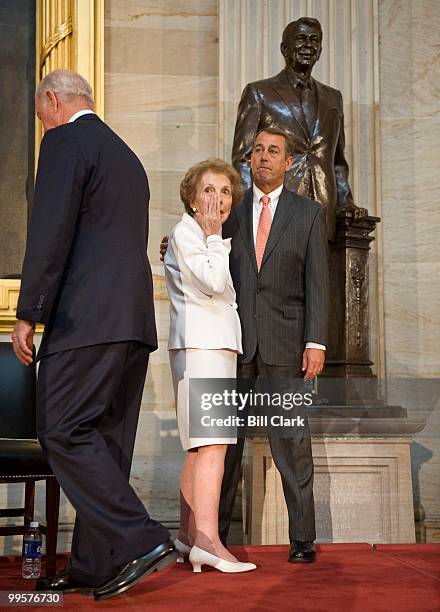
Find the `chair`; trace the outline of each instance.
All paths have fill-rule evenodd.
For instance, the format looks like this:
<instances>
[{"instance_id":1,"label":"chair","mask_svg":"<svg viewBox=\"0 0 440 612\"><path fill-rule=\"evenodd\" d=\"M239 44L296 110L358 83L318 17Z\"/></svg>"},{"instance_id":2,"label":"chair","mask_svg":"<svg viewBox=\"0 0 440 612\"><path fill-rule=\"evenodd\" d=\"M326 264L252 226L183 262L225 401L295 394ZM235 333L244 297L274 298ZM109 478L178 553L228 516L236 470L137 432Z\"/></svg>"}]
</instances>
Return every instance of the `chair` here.
<instances>
[{"instance_id":1,"label":"chair","mask_svg":"<svg viewBox=\"0 0 440 612\"><path fill-rule=\"evenodd\" d=\"M11 343L0 342L0 483L25 483L25 497L24 508L14 508L0 509L0 517L24 517L23 525L0 526L0 535L21 535L25 533L34 516L35 481L46 480L46 526L41 527L42 533L46 535L46 573L54 576L56 572L56 553L60 492L58 483L44 455L36 435L36 372L35 361L29 366L24 366L16 359Z\"/></svg>"}]
</instances>

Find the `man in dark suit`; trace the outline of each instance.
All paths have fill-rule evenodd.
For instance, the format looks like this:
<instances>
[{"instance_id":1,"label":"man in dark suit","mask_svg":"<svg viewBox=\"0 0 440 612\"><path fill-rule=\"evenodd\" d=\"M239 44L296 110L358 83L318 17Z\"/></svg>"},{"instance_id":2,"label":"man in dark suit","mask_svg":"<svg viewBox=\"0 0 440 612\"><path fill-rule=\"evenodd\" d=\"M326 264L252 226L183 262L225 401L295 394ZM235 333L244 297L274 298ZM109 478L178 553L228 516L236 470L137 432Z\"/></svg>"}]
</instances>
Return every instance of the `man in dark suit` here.
<instances>
[{"instance_id":1,"label":"man in dark suit","mask_svg":"<svg viewBox=\"0 0 440 612\"><path fill-rule=\"evenodd\" d=\"M244 184L249 188L252 182L248 161L256 133L266 127L279 127L291 137L295 145L294 162L286 174L285 184L287 188L307 198L321 202L326 210L328 236L331 241L335 236L336 210L351 210L357 217L366 214L366 210L355 206L348 181L348 165L344 155L345 139L342 95L339 91L314 79L311 75L313 67L320 57L322 46L322 30L318 20L311 18L302 18L287 25L282 36L281 50L287 66L276 76L248 84L243 91L238 110L233 144L232 161L235 168L241 173Z\"/></svg>"},{"instance_id":2,"label":"man in dark suit","mask_svg":"<svg viewBox=\"0 0 440 612\"><path fill-rule=\"evenodd\" d=\"M313 379L323 369L327 331L329 289L326 228L324 210L320 205L290 191L283 185L285 174L290 171L293 161L293 146L288 137L278 129L268 128L256 134L250 160L254 184L247 192L243 200L233 211L223 234L232 237L230 267L236 293L243 336L243 355L239 356L238 379L263 378L276 386L302 376L307 380ZM289 517L289 535L291 543L289 562L310 562L315 560L315 530L313 488L313 463L309 430L307 425L300 435L285 436L269 433L272 456L281 476ZM237 444L229 446L226 458L220 506L220 536L226 543L239 478L244 439L240 437Z\"/></svg>"},{"instance_id":3,"label":"man in dark suit","mask_svg":"<svg viewBox=\"0 0 440 612\"><path fill-rule=\"evenodd\" d=\"M173 562L176 556L167 530L151 518L129 483L129 477L140 405L150 352L157 348L151 272L147 256L149 191L147 177L139 160L123 141L93 112L93 100L90 86L79 74L64 70L51 72L37 87L36 110L45 130L40 151L33 209L29 228L17 314L18 320L12 338L17 356L23 363L31 363L35 323L44 323L45 329L38 355L40 361L37 394L37 425L39 438L59 483L77 512L72 544L72 556L65 570L57 576L39 579L37 589L65 591L94 590L96 599L104 599L127 590L144 576Z\"/></svg>"}]
</instances>

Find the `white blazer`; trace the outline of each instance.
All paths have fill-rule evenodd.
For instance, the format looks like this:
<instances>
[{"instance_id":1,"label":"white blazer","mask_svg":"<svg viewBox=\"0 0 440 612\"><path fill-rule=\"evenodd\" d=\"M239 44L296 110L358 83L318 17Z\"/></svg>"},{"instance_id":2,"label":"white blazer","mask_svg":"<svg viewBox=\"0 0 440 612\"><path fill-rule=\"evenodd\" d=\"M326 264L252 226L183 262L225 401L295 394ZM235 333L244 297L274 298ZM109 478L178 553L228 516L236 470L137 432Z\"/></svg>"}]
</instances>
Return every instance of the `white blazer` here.
<instances>
[{"instance_id":1,"label":"white blazer","mask_svg":"<svg viewBox=\"0 0 440 612\"><path fill-rule=\"evenodd\" d=\"M241 326L237 311L236 296L229 270L229 255L231 248L231 239L223 239L219 236L211 235L207 239L198 223L185 212L182 218L171 231L167 251L164 259L166 283L170 301L170 328L168 349L196 348L205 349L228 349L242 353L241 337Z\"/></svg>"}]
</instances>

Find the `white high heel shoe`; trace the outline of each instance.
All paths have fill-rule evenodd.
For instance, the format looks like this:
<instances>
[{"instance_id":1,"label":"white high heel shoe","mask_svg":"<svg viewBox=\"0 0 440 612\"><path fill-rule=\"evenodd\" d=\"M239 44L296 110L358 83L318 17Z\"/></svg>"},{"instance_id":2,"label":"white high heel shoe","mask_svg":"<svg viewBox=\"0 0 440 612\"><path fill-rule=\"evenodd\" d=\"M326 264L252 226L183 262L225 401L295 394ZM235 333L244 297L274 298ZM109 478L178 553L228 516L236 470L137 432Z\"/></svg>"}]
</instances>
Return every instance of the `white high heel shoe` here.
<instances>
[{"instance_id":1,"label":"white high heel shoe","mask_svg":"<svg viewBox=\"0 0 440 612\"><path fill-rule=\"evenodd\" d=\"M189 556L189 560L193 567L193 572L200 573L202 565L207 565L215 568L224 573L238 573L250 571L256 569L256 565L252 563L234 562L226 561L196 546L192 546Z\"/></svg>"},{"instance_id":2,"label":"white high heel shoe","mask_svg":"<svg viewBox=\"0 0 440 612\"><path fill-rule=\"evenodd\" d=\"M185 557L188 557L190 553L191 549L191 547L185 544L178 539L176 538L174 542L175 547L179 554L179 555L177 559L177 563L182 563L185 561Z\"/></svg>"}]
</instances>

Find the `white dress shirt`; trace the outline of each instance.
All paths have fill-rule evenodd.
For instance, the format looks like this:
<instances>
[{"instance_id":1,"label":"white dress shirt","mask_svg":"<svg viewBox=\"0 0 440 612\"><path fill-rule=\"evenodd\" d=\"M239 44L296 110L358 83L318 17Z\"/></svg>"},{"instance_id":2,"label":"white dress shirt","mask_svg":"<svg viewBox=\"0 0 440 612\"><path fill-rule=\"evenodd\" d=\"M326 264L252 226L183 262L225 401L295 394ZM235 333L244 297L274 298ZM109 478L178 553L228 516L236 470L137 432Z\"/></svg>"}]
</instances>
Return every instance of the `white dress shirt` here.
<instances>
[{"instance_id":1,"label":"white dress shirt","mask_svg":"<svg viewBox=\"0 0 440 612\"><path fill-rule=\"evenodd\" d=\"M78 118L84 115L89 114L96 114L93 110L89 109L83 109L74 114L69 120L68 123L73 122Z\"/></svg>"},{"instance_id":2,"label":"white dress shirt","mask_svg":"<svg viewBox=\"0 0 440 612\"><path fill-rule=\"evenodd\" d=\"M263 205L260 199L265 195L254 183L253 188L253 228L254 246L256 245L256 241L259 219ZM281 193L283 188L283 184L278 187L278 188L267 194L270 199L269 208L273 220ZM314 348L322 350L326 350L325 346L321 344L312 342L307 342L304 348Z\"/></svg>"}]
</instances>

